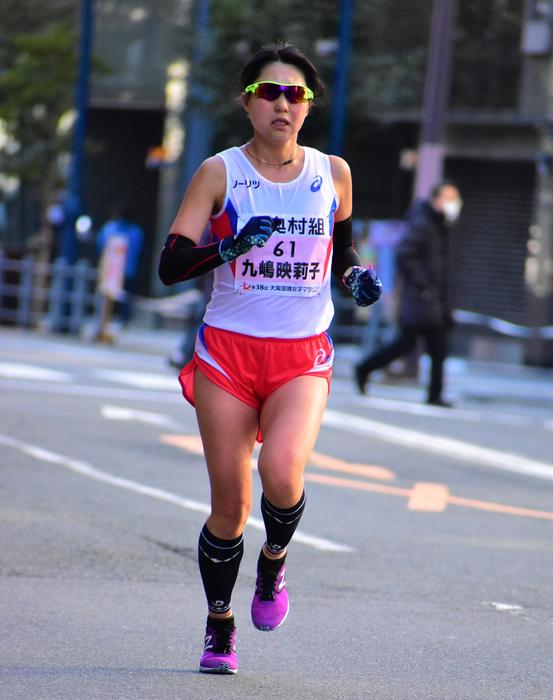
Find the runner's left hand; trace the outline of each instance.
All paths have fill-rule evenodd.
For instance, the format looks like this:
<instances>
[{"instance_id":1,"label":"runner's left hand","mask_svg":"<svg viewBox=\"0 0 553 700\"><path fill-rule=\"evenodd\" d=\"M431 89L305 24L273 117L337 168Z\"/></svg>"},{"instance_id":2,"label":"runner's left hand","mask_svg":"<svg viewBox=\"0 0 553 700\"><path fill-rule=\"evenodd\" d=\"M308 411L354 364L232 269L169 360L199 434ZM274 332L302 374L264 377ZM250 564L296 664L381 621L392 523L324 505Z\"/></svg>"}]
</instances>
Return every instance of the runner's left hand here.
<instances>
[{"instance_id":1,"label":"runner's left hand","mask_svg":"<svg viewBox=\"0 0 553 700\"><path fill-rule=\"evenodd\" d=\"M380 298L382 291L382 286L381 282L377 276L373 266L364 267L358 266L353 266L349 272L342 279L344 285L348 288L355 300L357 305L364 307L368 306L376 302Z\"/></svg>"}]
</instances>

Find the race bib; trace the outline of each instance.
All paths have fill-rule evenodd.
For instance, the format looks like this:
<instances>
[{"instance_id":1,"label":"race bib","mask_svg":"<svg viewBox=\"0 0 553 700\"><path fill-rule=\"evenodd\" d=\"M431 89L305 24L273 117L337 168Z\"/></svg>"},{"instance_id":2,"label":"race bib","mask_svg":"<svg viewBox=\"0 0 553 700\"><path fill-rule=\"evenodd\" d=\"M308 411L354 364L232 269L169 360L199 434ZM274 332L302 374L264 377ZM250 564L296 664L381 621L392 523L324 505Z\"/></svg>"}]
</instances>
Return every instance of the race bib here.
<instances>
[{"instance_id":1,"label":"race bib","mask_svg":"<svg viewBox=\"0 0 553 700\"><path fill-rule=\"evenodd\" d=\"M235 292L246 293L311 297L319 294L323 283L328 249L331 244L328 218L280 216L277 229L262 248L255 247L235 260ZM247 220L238 219L238 231L246 224Z\"/></svg>"}]
</instances>

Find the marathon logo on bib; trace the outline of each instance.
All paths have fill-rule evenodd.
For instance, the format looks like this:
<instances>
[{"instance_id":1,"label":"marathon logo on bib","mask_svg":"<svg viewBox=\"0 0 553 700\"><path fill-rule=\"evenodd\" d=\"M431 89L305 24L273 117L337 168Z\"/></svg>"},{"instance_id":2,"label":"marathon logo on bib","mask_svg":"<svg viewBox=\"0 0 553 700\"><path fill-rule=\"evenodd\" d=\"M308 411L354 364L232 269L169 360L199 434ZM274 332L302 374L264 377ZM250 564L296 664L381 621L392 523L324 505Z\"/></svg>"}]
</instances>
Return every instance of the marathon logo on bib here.
<instances>
[{"instance_id":1,"label":"marathon logo on bib","mask_svg":"<svg viewBox=\"0 0 553 700\"><path fill-rule=\"evenodd\" d=\"M321 217L305 217L279 216L279 225L264 247L260 248L255 247L235 260L235 291L243 293L313 297L319 294L323 283L328 247L331 243L328 219ZM240 219L238 223L239 230L247 222Z\"/></svg>"}]
</instances>

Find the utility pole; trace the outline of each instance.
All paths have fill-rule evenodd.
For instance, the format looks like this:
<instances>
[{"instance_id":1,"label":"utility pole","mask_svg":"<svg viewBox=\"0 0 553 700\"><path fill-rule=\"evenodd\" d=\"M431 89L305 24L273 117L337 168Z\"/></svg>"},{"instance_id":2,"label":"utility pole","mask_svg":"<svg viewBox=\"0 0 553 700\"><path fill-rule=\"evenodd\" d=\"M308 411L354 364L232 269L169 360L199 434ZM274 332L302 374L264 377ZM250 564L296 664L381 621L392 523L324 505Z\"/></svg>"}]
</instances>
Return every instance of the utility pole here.
<instances>
[{"instance_id":1,"label":"utility pole","mask_svg":"<svg viewBox=\"0 0 553 700\"><path fill-rule=\"evenodd\" d=\"M330 154L340 155L343 147L343 139L347 109L348 82L351 47L351 36L353 16L353 0L340 0L340 12L339 39L336 64L331 119L331 128L329 150Z\"/></svg>"},{"instance_id":2,"label":"utility pole","mask_svg":"<svg viewBox=\"0 0 553 700\"><path fill-rule=\"evenodd\" d=\"M443 170L445 121L449 97L453 42L457 9L457 0L434 0L425 83L423 109L415 188L415 196L420 197L427 197L432 186L441 179Z\"/></svg>"},{"instance_id":3,"label":"utility pole","mask_svg":"<svg viewBox=\"0 0 553 700\"><path fill-rule=\"evenodd\" d=\"M81 5L79 55L79 63L75 97L76 119L74 124L71 160L65 207L65 218L62 235L60 255L68 263L73 263L76 256L76 245L75 222L81 212L82 202L82 187L84 168L86 125L89 96L89 89L94 17L94 0L82 0Z\"/></svg>"},{"instance_id":4,"label":"utility pole","mask_svg":"<svg viewBox=\"0 0 553 700\"><path fill-rule=\"evenodd\" d=\"M200 164L210 155L213 128L210 119L210 104L212 99L199 79L199 70L205 57L207 43L210 39L211 27L211 0L195 0L190 11L190 20L194 28L194 44L186 71L186 79L187 87L184 105L180 107L178 116L183 132L183 151L175 162L171 163L168 168L160 173L160 189L157 222L155 237L157 249L161 250L183 194ZM166 295L167 290L160 281L156 265L151 270L151 289L155 295ZM183 283L189 287L191 283Z\"/></svg>"},{"instance_id":5,"label":"utility pole","mask_svg":"<svg viewBox=\"0 0 553 700\"><path fill-rule=\"evenodd\" d=\"M186 187L200 164L209 154L212 132L212 127L209 117L209 103L212 99L201 85L197 75L199 67L204 58L206 44L209 39L210 31L210 0L197 0L196 5L195 29L196 43L190 67L190 86L189 99L191 103L187 110L185 138L185 147L182 177L185 188Z\"/></svg>"}]
</instances>

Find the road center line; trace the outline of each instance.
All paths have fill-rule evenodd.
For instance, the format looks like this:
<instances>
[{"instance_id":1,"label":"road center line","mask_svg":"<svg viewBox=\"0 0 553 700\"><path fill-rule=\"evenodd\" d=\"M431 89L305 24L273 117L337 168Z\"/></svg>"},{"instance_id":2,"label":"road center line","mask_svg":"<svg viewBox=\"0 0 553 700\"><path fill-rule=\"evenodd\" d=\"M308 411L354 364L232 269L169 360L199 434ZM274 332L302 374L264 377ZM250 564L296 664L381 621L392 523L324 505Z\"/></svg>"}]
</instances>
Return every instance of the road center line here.
<instances>
[{"instance_id":1,"label":"road center line","mask_svg":"<svg viewBox=\"0 0 553 700\"><path fill-rule=\"evenodd\" d=\"M34 445L17 440L6 435L0 434L0 444L18 451L40 461L58 465L80 475L123 489L173 504L186 509L207 514L211 512L210 505L182 497L168 491L117 476L98 469L88 463L61 455ZM351 547L311 535L298 530L293 537L295 541L322 551L345 552L354 551ZM250 527L264 531L265 527L262 520L250 517L247 523Z\"/></svg>"},{"instance_id":2,"label":"road center line","mask_svg":"<svg viewBox=\"0 0 553 700\"><path fill-rule=\"evenodd\" d=\"M515 473L545 479L553 484L553 467L548 464L513 453L484 447L451 438L434 435L421 431L397 427L350 414L342 413L327 409L323 418L323 424L329 427L357 434L368 435L393 444L406 446L420 450L443 455L447 457Z\"/></svg>"}]
</instances>

